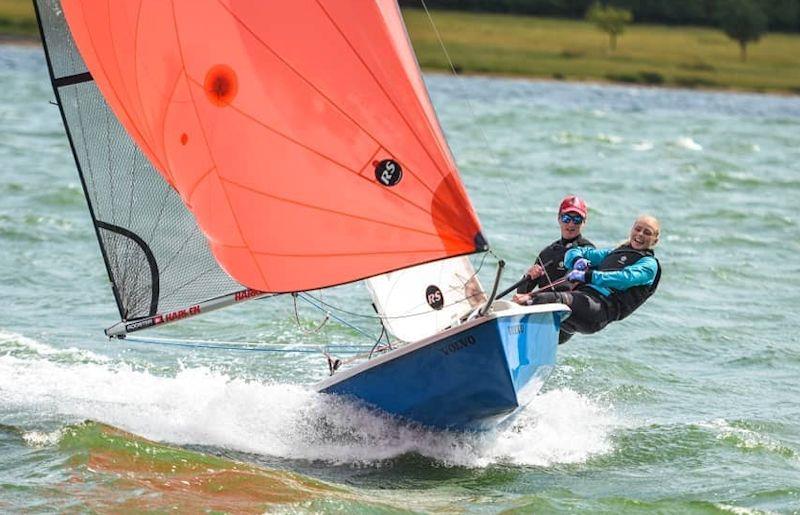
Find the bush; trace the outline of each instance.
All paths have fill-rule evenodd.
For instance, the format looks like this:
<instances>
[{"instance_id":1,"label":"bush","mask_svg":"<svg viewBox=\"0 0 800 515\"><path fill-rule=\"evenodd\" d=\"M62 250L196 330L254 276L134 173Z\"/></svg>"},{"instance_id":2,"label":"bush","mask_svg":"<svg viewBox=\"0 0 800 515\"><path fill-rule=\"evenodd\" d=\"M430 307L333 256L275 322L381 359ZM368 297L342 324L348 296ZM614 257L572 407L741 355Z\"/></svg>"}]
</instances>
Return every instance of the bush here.
<instances>
[{"instance_id":1,"label":"bush","mask_svg":"<svg viewBox=\"0 0 800 515\"><path fill-rule=\"evenodd\" d=\"M640 77L638 74L622 73L610 73L605 75L607 79L614 82L633 83L640 83Z\"/></svg>"},{"instance_id":2,"label":"bush","mask_svg":"<svg viewBox=\"0 0 800 515\"><path fill-rule=\"evenodd\" d=\"M639 74L642 83L655 85L658 84L663 84L665 81L664 77L661 73L657 72L649 71L640 71Z\"/></svg>"},{"instance_id":3,"label":"bush","mask_svg":"<svg viewBox=\"0 0 800 515\"><path fill-rule=\"evenodd\" d=\"M688 88L705 87L711 87L718 86L718 84L711 80L700 77L692 76L676 76L674 79L674 83L679 86Z\"/></svg>"}]
</instances>

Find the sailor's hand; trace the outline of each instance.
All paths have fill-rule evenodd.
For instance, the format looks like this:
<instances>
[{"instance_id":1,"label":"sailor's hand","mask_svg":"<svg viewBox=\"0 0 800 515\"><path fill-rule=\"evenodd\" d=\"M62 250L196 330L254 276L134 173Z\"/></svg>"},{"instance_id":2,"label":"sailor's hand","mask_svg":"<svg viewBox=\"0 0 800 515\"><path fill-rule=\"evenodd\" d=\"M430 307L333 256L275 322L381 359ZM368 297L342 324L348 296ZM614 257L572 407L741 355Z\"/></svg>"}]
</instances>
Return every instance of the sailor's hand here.
<instances>
[{"instance_id":1,"label":"sailor's hand","mask_svg":"<svg viewBox=\"0 0 800 515\"><path fill-rule=\"evenodd\" d=\"M531 266L527 272L527 274L530 278L530 279L534 280L543 275L544 271L542 267L538 264L533 264L535 265Z\"/></svg>"},{"instance_id":2,"label":"sailor's hand","mask_svg":"<svg viewBox=\"0 0 800 515\"><path fill-rule=\"evenodd\" d=\"M518 294L520 293L516 294L512 297L513 302L514 302L521 305L527 305L531 298L531 294Z\"/></svg>"},{"instance_id":3,"label":"sailor's hand","mask_svg":"<svg viewBox=\"0 0 800 515\"><path fill-rule=\"evenodd\" d=\"M573 264L573 270L584 271L589 269L591 265L590 261L584 258L578 258Z\"/></svg>"},{"instance_id":4,"label":"sailor's hand","mask_svg":"<svg viewBox=\"0 0 800 515\"><path fill-rule=\"evenodd\" d=\"M570 281L583 283L586 282L586 271L580 270L571 270L567 275L567 279Z\"/></svg>"}]
</instances>

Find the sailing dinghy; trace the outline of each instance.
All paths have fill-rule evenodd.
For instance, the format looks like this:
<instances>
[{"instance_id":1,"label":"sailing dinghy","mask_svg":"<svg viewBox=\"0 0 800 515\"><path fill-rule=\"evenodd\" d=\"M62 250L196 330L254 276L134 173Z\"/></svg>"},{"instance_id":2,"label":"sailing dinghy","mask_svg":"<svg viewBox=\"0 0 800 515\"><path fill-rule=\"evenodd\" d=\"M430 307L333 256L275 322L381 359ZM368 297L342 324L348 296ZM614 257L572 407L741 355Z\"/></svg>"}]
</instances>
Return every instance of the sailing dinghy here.
<instances>
[{"instance_id":1,"label":"sailing dinghy","mask_svg":"<svg viewBox=\"0 0 800 515\"><path fill-rule=\"evenodd\" d=\"M500 273L489 295L483 290L468 256L490 250L432 107L395 0L113 0L34 0L55 95L75 159L121 320L105 331L113 338L235 304L276 294L302 292L365 280L382 323L395 340L360 363L339 368L331 361L331 376L316 386L319 392L349 396L407 420L438 428L467 428L491 425L531 399L555 363L558 329L569 308L560 304L526 307L495 299Z\"/></svg>"}]
</instances>

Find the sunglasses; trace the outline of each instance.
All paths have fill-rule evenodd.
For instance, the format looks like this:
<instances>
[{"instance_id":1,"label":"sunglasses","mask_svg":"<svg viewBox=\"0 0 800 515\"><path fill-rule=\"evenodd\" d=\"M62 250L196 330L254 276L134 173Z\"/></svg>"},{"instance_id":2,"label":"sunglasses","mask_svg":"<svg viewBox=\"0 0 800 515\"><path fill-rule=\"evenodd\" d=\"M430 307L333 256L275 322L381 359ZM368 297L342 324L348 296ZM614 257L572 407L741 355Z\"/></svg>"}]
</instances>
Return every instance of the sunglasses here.
<instances>
[{"instance_id":1,"label":"sunglasses","mask_svg":"<svg viewBox=\"0 0 800 515\"><path fill-rule=\"evenodd\" d=\"M579 225L584 222L584 217L578 214L572 215L568 213L564 213L560 215L560 221L566 224L570 222L575 223L573 224Z\"/></svg>"}]
</instances>

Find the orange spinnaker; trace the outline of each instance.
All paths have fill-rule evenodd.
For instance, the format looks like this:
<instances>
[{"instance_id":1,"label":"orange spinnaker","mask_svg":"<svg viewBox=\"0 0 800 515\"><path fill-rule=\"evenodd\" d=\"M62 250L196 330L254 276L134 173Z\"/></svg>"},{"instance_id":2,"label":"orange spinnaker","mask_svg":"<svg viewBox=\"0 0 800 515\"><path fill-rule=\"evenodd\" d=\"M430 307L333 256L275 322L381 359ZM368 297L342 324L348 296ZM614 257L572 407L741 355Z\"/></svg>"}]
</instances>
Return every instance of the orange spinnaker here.
<instances>
[{"instance_id":1,"label":"orange spinnaker","mask_svg":"<svg viewBox=\"0 0 800 515\"><path fill-rule=\"evenodd\" d=\"M260 291L281 292L319 288L339 284L428 261L473 252L482 246L479 222L467 196L429 100L395 0L61 0L65 16L84 61L113 112L167 182L173 186L194 215L220 265L241 284Z\"/></svg>"}]
</instances>

